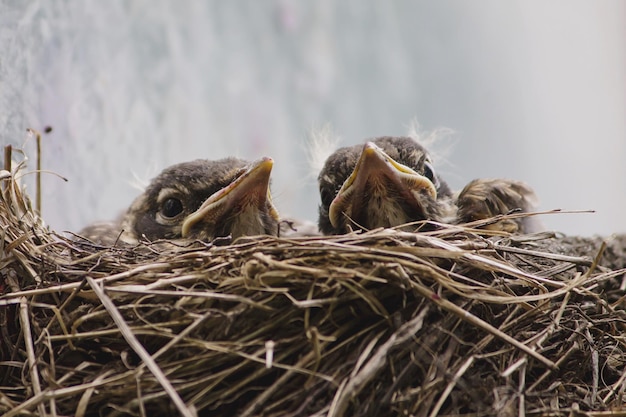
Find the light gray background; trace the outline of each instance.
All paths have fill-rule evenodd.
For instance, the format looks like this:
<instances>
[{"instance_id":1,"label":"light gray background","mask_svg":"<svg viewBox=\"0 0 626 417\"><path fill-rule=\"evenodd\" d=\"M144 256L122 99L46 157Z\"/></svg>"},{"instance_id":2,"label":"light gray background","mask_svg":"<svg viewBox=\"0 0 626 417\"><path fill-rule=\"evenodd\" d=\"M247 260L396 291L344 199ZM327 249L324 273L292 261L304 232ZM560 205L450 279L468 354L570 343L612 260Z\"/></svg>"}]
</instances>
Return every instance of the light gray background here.
<instances>
[{"instance_id":1,"label":"light gray background","mask_svg":"<svg viewBox=\"0 0 626 417\"><path fill-rule=\"evenodd\" d=\"M543 219L547 227L571 234L607 234L626 231L626 3L620 0L365 1L295 0L257 1L74 0L0 0L0 142L25 148L34 169L34 142L24 130L51 125L55 130L44 138L43 167L70 179L66 184L54 175L44 174L43 218L56 230L77 230L90 221L114 218L139 193L131 184L150 178L169 164L196 158L220 158L231 154L246 158L272 156L276 163L273 178L275 203L283 214L315 220L318 200L315 182L307 167L305 144L311 130L329 124L346 145L374 136L406 134L414 119L427 131L444 127L453 130L438 146L450 149L438 169L456 189L476 177L506 177L525 180L538 191L542 209L596 209L596 214L549 215Z\"/></svg>"}]
</instances>

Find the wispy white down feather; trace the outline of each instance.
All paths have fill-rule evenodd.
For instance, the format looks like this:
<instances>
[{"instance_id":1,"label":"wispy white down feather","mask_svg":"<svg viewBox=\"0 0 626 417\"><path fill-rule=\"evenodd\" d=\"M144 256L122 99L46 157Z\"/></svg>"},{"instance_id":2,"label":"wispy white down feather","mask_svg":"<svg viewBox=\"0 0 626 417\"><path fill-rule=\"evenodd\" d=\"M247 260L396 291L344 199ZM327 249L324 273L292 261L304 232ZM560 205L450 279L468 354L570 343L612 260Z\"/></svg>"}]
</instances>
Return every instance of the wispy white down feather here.
<instances>
[{"instance_id":1,"label":"wispy white down feather","mask_svg":"<svg viewBox=\"0 0 626 417\"><path fill-rule=\"evenodd\" d=\"M153 162L150 167L146 169L143 175L138 173L134 170L132 170L132 179L127 181L130 186L134 189L143 192L147 188L153 178L158 174L158 170L155 162Z\"/></svg>"},{"instance_id":2,"label":"wispy white down feather","mask_svg":"<svg viewBox=\"0 0 626 417\"><path fill-rule=\"evenodd\" d=\"M316 178L322 169L327 158L339 148L340 137L336 135L329 124L326 124L320 128L315 128L311 130L306 145L307 160L309 167L309 176Z\"/></svg>"},{"instance_id":3,"label":"wispy white down feather","mask_svg":"<svg viewBox=\"0 0 626 417\"><path fill-rule=\"evenodd\" d=\"M437 165L448 164L449 162L448 158L454 145L454 141L450 140L455 132L452 128L440 127L430 131L423 131L420 124L415 117L413 118L408 125L407 136L410 137L419 143L427 149L431 157Z\"/></svg>"}]
</instances>

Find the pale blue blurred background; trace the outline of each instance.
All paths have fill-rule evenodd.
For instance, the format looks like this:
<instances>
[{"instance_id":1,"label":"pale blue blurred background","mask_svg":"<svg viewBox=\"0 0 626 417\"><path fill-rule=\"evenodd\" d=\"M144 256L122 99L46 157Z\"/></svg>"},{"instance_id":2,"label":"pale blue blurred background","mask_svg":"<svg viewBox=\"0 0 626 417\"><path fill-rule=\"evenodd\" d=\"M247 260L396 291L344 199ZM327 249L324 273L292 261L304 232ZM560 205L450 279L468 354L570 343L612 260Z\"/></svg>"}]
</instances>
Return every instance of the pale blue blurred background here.
<instances>
[{"instance_id":1,"label":"pale blue blurred background","mask_svg":"<svg viewBox=\"0 0 626 417\"><path fill-rule=\"evenodd\" d=\"M443 127L453 131L438 147L451 149L439 162L439 170L456 189L475 177L506 177L524 180L538 190L542 209L595 209L597 213L544 216L547 227L571 234L607 234L626 231L626 3L620 0L403 1L331 0L220 1L110 0L106 1L34 0L0 0L0 142L26 148L34 169L34 143L24 130L51 125L55 130L44 138L43 167L70 179L67 184L51 174L43 177L43 218L56 230L77 230L91 221L114 218L139 193L131 184L150 178L169 164L196 158L272 156L276 162L273 178L275 203L283 214L315 220L318 201L315 181L307 166L305 144L311 130L329 124L346 145L374 136L406 134L415 119L427 131Z\"/></svg>"}]
</instances>

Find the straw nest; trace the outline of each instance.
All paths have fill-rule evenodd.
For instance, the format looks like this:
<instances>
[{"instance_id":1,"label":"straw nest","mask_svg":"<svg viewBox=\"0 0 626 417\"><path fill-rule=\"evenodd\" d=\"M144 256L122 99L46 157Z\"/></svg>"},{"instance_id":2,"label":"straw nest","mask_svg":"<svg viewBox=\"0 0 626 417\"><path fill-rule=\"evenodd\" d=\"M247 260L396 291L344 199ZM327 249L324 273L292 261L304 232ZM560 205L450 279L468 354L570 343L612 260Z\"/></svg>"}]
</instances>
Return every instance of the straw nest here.
<instances>
[{"instance_id":1,"label":"straw nest","mask_svg":"<svg viewBox=\"0 0 626 417\"><path fill-rule=\"evenodd\" d=\"M0 412L7 416L26 415L55 416L126 415L309 416L560 415L625 415L626 315L624 309L624 238L603 243L601 239L570 238L548 234L517 236L480 232L472 227L442 226L434 232L415 233L387 230L325 238L260 237L210 243L144 243L134 247L102 247L78 238L61 236L45 228L10 173L2 170L0 286Z\"/></svg>"}]
</instances>

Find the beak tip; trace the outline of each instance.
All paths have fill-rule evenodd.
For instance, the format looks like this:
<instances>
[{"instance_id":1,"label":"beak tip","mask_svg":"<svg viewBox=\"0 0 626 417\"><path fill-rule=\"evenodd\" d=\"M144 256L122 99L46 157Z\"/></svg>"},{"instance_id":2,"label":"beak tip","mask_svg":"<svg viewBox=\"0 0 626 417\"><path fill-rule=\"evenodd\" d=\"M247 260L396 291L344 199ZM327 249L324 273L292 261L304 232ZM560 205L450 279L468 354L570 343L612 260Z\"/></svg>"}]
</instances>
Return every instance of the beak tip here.
<instances>
[{"instance_id":1,"label":"beak tip","mask_svg":"<svg viewBox=\"0 0 626 417\"><path fill-rule=\"evenodd\" d=\"M257 167L252 170L257 169L261 169L259 170L270 172L272 169L274 164L274 160L270 157L263 157L255 164L253 164Z\"/></svg>"},{"instance_id":2,"label":"beak tip","mask_svg":"<svg viewBox=\"0 0 626 417\"><path fill-rule=\"evenodd\" d=\"M362 157L368 157L366 158L372 157L379 154L380 149L378 146L371 142L367 142L364 146L364 147L362 151Z\"/></svg>"}]
</instances>

